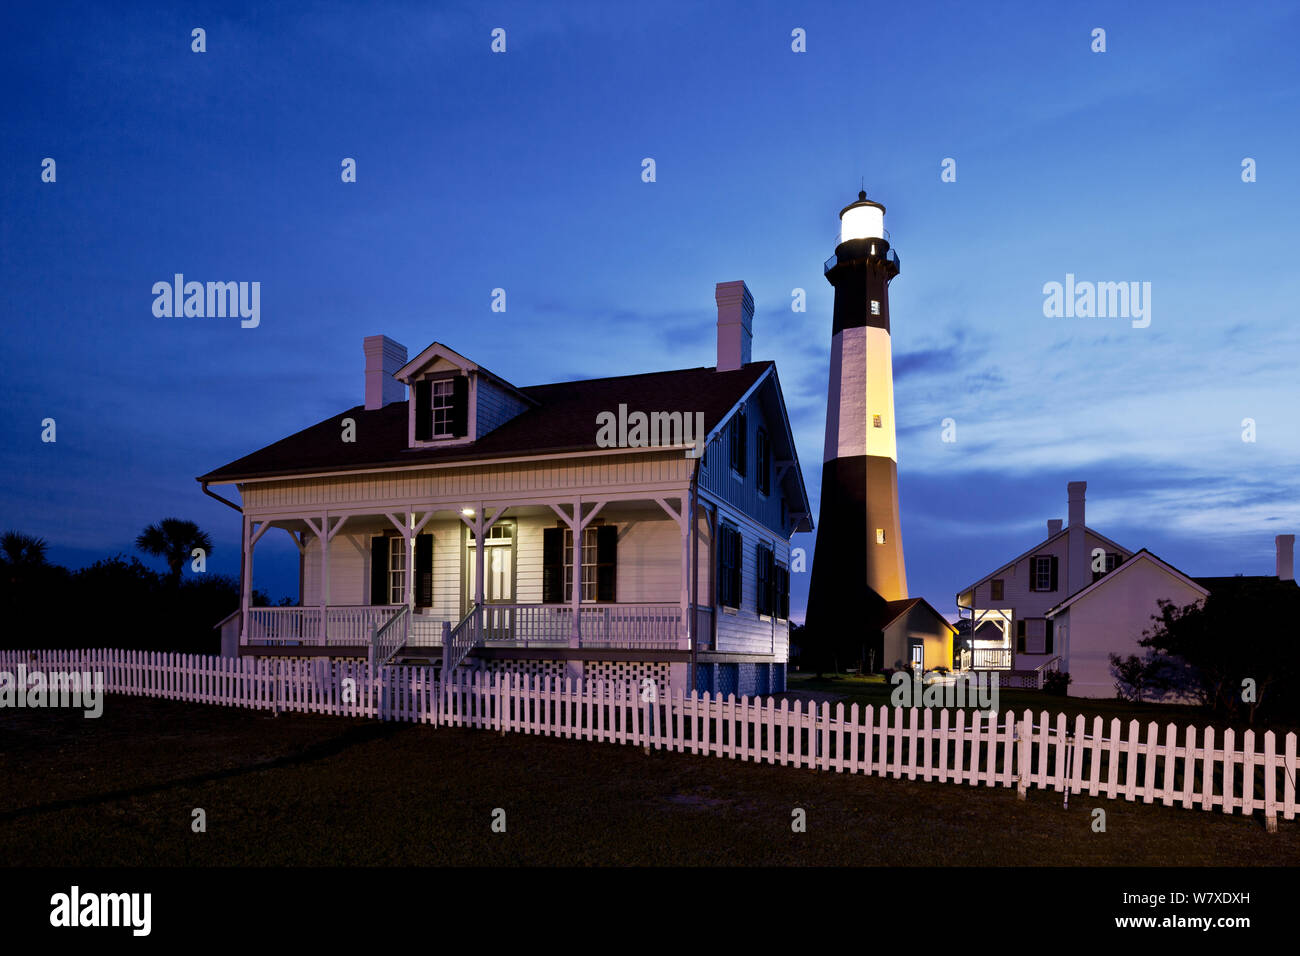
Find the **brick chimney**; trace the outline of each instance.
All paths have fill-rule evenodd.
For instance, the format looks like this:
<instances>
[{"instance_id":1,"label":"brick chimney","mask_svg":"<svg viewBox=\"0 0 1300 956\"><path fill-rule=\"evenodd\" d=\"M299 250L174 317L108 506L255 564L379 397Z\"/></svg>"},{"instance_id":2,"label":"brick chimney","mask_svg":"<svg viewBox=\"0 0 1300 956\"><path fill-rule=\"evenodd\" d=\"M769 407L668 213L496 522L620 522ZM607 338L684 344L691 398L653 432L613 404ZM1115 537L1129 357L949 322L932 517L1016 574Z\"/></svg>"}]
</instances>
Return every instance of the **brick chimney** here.
<instances>
[{"instance_id":1,"label":"brick chimney","mask_svg":"<svg viewBox=\"0 0 1300 956\"><path fill-rule=\"evenodd\" d=\"M1068 482L1068 535L1067 539L1068 555L1067 596L1074 594L1091 582L1091 564L1086 542L1085 523L1085 500L1086 482L1082 481Z\"/></svg>"},{"instance_id":2,"label":"brick chimney","mask_svg":"<svg viewBox=\"0 0 1300 956\"><path fill-rule=\"evenodd\" d=\"M406 400L406 387L392 376L407 362L407 348L384 335L375 335L363 338L363 349L365 356L365 409L370 410L377 409L391 403Z\"/></svg>"},{"instance_id":3,"label":"brick chimney","mask_svg":"<svg viewBox=\"0 0 1300 956\"><path fill-rule=\"evenodd\" d=\"M754 306L753 298L743 280L717 283L715 290L715 299L717 306L717 371L730 371L738 369L751 361L752 325Z\"/></svg>"},{"instance_id":4,"label":"brick chimney","mask_svg":"<svg viewBox=\"0 0 1300 956\"><path fill-rule=\"evenodd\" d=\"M1050 537L1056 535L1062 530L1063 524L1062 519L1049 519L1047 522L1048 536Z\"/></svg>"},{"instance_id":5,"label":"brick chimney","mask_svg":"<svg viewBox=\"0 0 1300 956\"><path fill-rule=\"evenodd\" d=\"M1295 534L1284 534L1275 536L1276 554L1276 574L1279 580L1286 581L1294 581L1294 550Z\"/></svg>"}]
</instances>

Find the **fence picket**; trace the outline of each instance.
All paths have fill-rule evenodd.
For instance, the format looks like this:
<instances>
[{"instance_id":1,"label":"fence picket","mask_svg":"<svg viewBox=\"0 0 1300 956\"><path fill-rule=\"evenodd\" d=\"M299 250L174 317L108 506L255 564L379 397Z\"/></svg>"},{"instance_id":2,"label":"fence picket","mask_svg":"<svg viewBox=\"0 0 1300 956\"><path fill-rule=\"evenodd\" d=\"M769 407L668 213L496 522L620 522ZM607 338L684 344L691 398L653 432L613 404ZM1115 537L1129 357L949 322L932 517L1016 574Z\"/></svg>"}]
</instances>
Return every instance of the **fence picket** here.
<instances>
[{"instance_id":1,"label":"fence picket","mask_svg":"<svg viewBox=\"0 0 1300 956\"><path fill-rule=\"evenodd\" d=\"M1148 722L1145 733L1135 718L1124 729L1116 717L1104 735L1102 718L1077 715L1068 734L1065 714L1006 714L1001 724L994 713L967 711L942 709L936 722L931 712L871 705L780 700L672 687L643 698L640 682L592 680L480 670L457 670L440 681L425 667L390 665L374 672L366 662L269 658L220 658L166 652L90 649L0 652L0 671L48 669L99 675L103 693L293 713L373 718L617 743L745 761L845 772L962 784L1044 789L1135 800L1249 815L1261 810L1269 829L1296 816L1297 734L1267 732L1258 751L1253 730L1244 731L1239 749L1236 731L1206 728L1198 746L1198 728L1187 726L1180 746L1178 725Z\"/></svg>"}]
</instances>

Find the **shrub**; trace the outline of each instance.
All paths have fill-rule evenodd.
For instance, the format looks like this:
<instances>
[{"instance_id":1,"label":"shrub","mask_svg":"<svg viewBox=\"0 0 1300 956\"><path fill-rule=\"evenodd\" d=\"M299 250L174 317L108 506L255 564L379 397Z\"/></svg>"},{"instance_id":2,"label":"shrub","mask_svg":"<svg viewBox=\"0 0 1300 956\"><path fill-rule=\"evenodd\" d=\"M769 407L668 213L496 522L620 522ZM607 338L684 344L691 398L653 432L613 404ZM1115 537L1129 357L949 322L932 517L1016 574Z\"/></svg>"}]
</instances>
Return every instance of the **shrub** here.
<instances>
[{"instance_id":1,"label":"shrub","mask_svg":"<svg viewBox=\"0 0 1300 956\"><path fill-rule=\"evenodd\" d=\"M1067 671L1049 671L1044 674L1044 692L1058 696L1066 696L1068 687L1072 679Z\"/></svg>"}]
</instances>

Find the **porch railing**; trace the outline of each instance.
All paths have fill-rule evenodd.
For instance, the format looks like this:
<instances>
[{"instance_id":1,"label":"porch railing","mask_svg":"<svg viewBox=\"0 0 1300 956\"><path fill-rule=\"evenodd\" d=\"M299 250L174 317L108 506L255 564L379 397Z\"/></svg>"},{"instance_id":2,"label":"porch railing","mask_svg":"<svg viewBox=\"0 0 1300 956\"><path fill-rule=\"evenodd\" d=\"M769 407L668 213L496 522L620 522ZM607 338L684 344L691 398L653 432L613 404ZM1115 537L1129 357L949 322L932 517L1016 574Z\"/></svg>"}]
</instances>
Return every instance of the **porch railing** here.
<instances>
[{"instance_id":1,"label":"porch railing","mask_svg":"<svg viewBox=\"0 0 1300 956\"><path fill-rule=\"evenodd\" d=\"M407 641L410 616L408 606L402 606L383 626L376 626L373 632L370 647L369 661L371 668L384 666L404 647Z\"/></svg>"},{"instance_id":2,"label":"porch railing","mask_svg":"<svg viewBox=\"0 0 1300 956\"><path fill-rule=\"evenodd\" d=\"M473 648L479 644L482 639L482 609L476 605L456 627L451 629L444 641L442 671L443 679L460 665Z\"/></svg>"},{"instance_id":3,"label":"porch railing","mask_svg":"<svg viewBox=\"0 0 1300 956\"><path fill-rule=\"evenodd\" d=\"M389 606L337 606L326 607L324 630L320 607L258 607L249 609L247 632L242 640L245 645L340 645L365 646L369 644L375 629L384 625L405 607Z\"/></svg>"},{"instance_id":4,"label":"porch railing","mask_svg":"<svg viewBox=\"0 0 1300 956\"><path fill-rule=\"evenodd\" d=\"M1039 665L1034 669L1036 677L1037 689L1042 690L1045 684L1045 678L1047 673L1052 673L1059 672L1062 659L1060 656L1055 656L1047 661Z\"/></svg>"},{"instance_id":5,"label":"porch railing","mask_svg":"<svg viewBox=\"0 0 1300 956\"><path fill-rule=\"evenodd\" d=\"M581 606L579 613L579 647L596 648L677 649L684 646L685 633L682 625L680 604L606 604ZM482 633L484 644L506 644L514 646L568 646L572 637L574 611L571 605L514 604L510 605L487 605L483 607Z\"/></svg>"},{"instance_id":6,"label":"porch railing","mask_svg":"<svg viewBox=\"0 0 1300 956\"><path fill-rule=\"evenodd\" d=\"M1009 670L1012 665L1012 656L1010 648L974 648L973 653L973 668L977 670L986 669L998 669Z\"/></svg>"},{"instance_id":7,"label":"porch railing","mask_svg":"<svg viewBox=\"0 0 1300 956\"><path fill-rule=\"evenodd\" d=\"M376 632L401 615L403 620L400 630L405 646L437 647L443 643L442 619L422 614L411 615L404 606L333 606L325 609L326 626L322 635L320 607L251 608L244 645L285 645L370 647ZM589 648L622 648L652 650L686 649L686 636L679 603L583 604L579 612L579 646ZM567 647L571 642L574 612L571 605L543 604L487 604L473 626L474 643L524 647ZM704 636L709 632L708 614L696 614ZM460 632L470 618L469 614L452 632ZM397 630L385 634L396 637Z\"/></svg>"}]
</instances>

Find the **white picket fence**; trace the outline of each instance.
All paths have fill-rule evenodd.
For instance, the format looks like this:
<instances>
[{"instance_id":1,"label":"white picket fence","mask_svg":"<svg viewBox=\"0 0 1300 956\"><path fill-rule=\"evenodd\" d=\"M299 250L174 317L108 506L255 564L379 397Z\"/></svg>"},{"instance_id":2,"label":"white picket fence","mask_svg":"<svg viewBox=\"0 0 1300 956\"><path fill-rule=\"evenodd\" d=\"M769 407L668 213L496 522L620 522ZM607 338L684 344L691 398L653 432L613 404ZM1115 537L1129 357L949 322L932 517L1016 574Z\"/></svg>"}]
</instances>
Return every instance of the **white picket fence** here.
<instances>
[{"instance_id":1,"label":"white picket fence","mask_svg":"<svg viewBox=\"0 0 1300 956\"><path fill-rule=\"evenodd\" d=\"M1082 794L1249 815L1261 811L1271 831L1279 815L1290 821L1296 817L1297 734L1288 733L1279 752L1275 733L1236 732L1149 723L1111 719L1108 732L1101 717L1067 719L1064 714L987 714L977 711L849 705L675 692L629 682L581 681L461 671L440 684L426 666L387 666L373 672L366 661L225 658L109 649L72 651L0 651L0 672L101 672L106 692L242 707L406 721L637 745L641 747L831 771L965 784L1055 791L1063 795Z\"/></svg>"}]
</instances>

